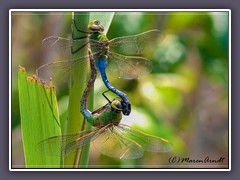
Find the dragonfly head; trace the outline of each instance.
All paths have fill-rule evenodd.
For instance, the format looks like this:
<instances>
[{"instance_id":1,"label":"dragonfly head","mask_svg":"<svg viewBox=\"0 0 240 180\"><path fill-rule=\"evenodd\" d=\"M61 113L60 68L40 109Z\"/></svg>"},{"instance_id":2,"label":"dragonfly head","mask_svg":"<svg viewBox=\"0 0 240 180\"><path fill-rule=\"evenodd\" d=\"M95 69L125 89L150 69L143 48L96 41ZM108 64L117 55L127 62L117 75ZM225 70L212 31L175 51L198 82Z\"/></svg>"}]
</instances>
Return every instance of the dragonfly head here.
<instances>
[{"instance_id":1,"label":"dragonfly head","mask_svg":"<svg viewBox=\"0 0 240 180\"><path fill-rule=\"evenodd\" d=\"M124 111L123 110L123 102L121 98L115 98L111 103L111 107L118 112Z\"/></svg>"},{"instance_id":2,"label":"dragonfly head","mask_svg":"<svg viewBox=\"0 0 240 180\"><path fill-rule=\"evenodd\" d=\"M119 97L115 98L111 103L111 105L112 109L116 111L117 112L121 112L125 115L128 116L131 112L131 106L130 102L129 104L124 103L123 99L122 99Z\"/></svg>"},{"instance_id":3,"label":"dragonfly head","mask_svg":"<svg viewBox=\"0 0 240 180\"><path fill-rule=\"evenodd\" d=\"M88 29L93 32L103 32L104 31L104 27L101 25L100 21L96 20L91 21L88 25Z\"/></svg>"}]
</instances>

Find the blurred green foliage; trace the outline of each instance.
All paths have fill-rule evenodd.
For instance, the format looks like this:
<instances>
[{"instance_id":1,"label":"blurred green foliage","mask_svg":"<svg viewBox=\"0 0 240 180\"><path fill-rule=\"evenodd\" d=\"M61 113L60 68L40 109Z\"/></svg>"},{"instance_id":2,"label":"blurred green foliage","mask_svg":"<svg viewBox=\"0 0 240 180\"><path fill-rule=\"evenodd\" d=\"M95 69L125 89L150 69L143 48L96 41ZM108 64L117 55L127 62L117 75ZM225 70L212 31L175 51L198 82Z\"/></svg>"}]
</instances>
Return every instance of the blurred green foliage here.
<instances>
[{"instance_id":1,"label":"blurred green foliage","mask_svg":"<svg viewBox=\"0 0 240 180\"><path fill-rule=\"evenodd\" d=\"M153 73L135 80L117 79L108 75L113 86L125 92L131 100L133 112L130 116L123 118L123 123L131 125L144 132L166 138L174 144L174 150L172 154L199 158L209 156L216 157L225 156L226 160L223 165L228 165L228 72L229 55L228 44L228 13L221 12L135 12L116 12L107 35L109 39L120 36L133 35L152 29L159 29L165 33L165 38L153 46L145 55L153 64ZM17 69L18 65L24 66L31 75L37 67L48 62L47 55L43 53L41 46L42 39L52 35L66 37L70 37L71 13L62 13L58 12L52 13L19 13L12 14L12 124L13 132L20 125L19 115L17 85ZM151 153L146 153L143 158L132 161L122 161L104 156L91 147L90 162L91 166L108 165L112 167L136 167L148 165L168 164L168 159L171 154ZM59 107L61 120L66 117L68 91L66 85L57 89ZM95 105L96 109L107 103L101 94L106 88L98 78L95 84ZM113 94L109 93L109 97L114 98Z\"/></svg>"}]
</instances>

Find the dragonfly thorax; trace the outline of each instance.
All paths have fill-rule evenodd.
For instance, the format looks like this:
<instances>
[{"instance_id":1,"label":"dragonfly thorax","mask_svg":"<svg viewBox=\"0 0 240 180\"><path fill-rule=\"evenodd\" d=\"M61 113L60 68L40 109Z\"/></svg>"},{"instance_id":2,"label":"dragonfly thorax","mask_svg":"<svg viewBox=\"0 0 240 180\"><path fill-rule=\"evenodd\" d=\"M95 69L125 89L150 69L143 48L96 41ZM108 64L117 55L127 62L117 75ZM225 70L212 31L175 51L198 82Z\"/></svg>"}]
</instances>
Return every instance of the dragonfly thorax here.
<instances>
[{"instance_id":1,"label":"dragonfly thorax","mask_svg":"<svg viewBox=\"0 0 240 180\"><path fill-rule=\"evenodd\" d=\"M97 54L98 56L98 57L102 55L107 55L109 47L109 43L108 39L104 33L102 32L103 28L100 23L101 22L94 21L89 23L89 27L88 27L90 31L94 31L93 32L90 36L90 41L92 40L97 45L91 46L91 48L92 52ZM93 23L95 22L95 24Z\"/></svg>"},{"instance_id":2,"label":"dragonfly thorax","mask_svg":"<svg viewBox=\"0 0 240 180\"><path fill-rule=\"evenodd\" d=\"M120 98L116 98L111 102L106 104L106 105L99 109L93 112L91 117L92 119L92 125L96 127L101 127L110 124L118 125L120 122L122 118L122 110L123 104L122 106L122 101Z\"/></svg>"},{"instance_id":3,"label":"dragonfly thorax","mask_svg":"<svg viewBox=\"0 0 240 180\"><path fill-rule=\"evenodd\" d=\"M93 53L94 54L96 54L98 58L99 57L103 55L107 55L109 50L109 43L107 38L104 34L100 32L95 32L97 33L93 33L90 37L91 38L89 39L94 41L96 45L90 46Z\"/></svg>"}]
</instances>

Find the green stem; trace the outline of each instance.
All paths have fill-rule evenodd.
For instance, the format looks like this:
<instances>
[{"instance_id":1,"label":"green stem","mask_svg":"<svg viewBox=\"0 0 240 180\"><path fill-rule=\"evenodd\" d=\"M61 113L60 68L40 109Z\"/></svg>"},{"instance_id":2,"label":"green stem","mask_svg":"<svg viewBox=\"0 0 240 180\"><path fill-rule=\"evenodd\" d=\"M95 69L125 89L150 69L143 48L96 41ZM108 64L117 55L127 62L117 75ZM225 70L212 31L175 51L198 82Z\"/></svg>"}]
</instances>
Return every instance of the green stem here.
<instances>
[{"instance_id":1,"label":"green stem","mask_svg":"<svg viewBox=\"0 0 240 180\"><path fill-rule=\"evenodd\" d=\"M88 124L84 122L84 118L80 111L80 101L87 83L88 79L88 71L89 63L83 63L77 70L73 72L70 86L69 97L69 103L68 118L66 126L66 134L82 131L84 128L84 124ZM74 12L73 14L73 18L78 28L84 31L87 31L87 26L89 22L89 13L83 12ZM66 157L64 163L65 167L69 168L73 167L74 163L76 163L76 155L77 157L79 152L76 152L76 154L73 154ZM83 152L81 154L81 158L79 163L84 165L87 166L88 162L89 147L85 147ZM79 51L72 55L74 59L78 57L86 56L87 54L87 46ZM86 35L76 30L76 29L73 25L73 36L76 37L81 37ZM91 107L94 103L92 102L90 103ZM80 81L82 83L74 83Z\"/></svg>"}]
</instances>

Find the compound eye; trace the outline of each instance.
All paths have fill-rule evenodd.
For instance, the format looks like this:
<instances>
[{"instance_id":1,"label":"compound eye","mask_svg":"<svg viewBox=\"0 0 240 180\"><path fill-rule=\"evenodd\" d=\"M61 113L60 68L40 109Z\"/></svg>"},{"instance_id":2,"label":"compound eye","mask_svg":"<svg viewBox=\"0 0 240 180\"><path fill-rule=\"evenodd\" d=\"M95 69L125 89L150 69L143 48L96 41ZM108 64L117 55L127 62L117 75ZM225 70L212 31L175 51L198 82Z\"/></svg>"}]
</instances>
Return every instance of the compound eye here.
<instances>
[{"instance_id":1,"label":"compound eye","mask_svg":"<svg viewBox=\"0 0 240 180\"><path fill-rule=\"evenodd\" d=\"M122 104L119 100L115 99L111 104L111 105L114 109L122 111L123 109Z\"/></svg>"},{"instance_id":2,"label":"compound eye","mask_svg":"<svg viewBox=\"0 0 240 180\"><path fill-rule=\"evenodd\" d=\"M122 110L122 105L119 103L114 104L116 105L117 109Z\"/></svg>"},{"instance_id":3,"label":"compound eye","mask_svg":"<svg viewBox=\"0 0 240 180\"><path fill-rule=\"evenodd\" d=\"M101 22L97 20L94 22L95 25L99 25L100 23Z\"/></svg>"}]
</instances>

